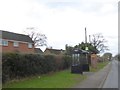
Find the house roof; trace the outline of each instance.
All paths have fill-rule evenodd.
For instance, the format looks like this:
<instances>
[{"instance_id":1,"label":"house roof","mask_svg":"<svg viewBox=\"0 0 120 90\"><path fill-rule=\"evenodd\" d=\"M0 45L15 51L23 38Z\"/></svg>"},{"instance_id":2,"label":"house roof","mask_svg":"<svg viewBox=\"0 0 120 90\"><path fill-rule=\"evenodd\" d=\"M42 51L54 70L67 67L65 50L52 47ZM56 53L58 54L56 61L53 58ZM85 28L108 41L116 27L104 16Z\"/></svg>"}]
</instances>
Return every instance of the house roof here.
<instances>
[{"instance_id":1,"label":"house roof","mask_svg":"<svg viewBox=\"0 0 120 90\"><path fill-rule=\"evenodd\" d=\"M35 53L43 53L43 51L39 48L35 48Z\"/></svg>"},{"instance_id":2,"label":"house roof","mask_svg":"<svg viewBox=\"0 0 120 90\"><path fill-rule=\"evenodd\" d=\"M29 43L33 43L32 39L28 35L23 35L23 34L17 34L18 33L8 32L8 31L3 31L3 30L0 30L0 34L2 34L2 39L15 40L15 41L23 41L23 42L29 42ZM1 36L1 35L0 36Z\"/></svg>"},{"instance_id":3,"label":"house roof","mask_svg":"<svg viewBox=\"0 0 120 90\"><path fill-rule=\"evenodd\" d=\"M88 54L89 52L85 50L80 49L77 49L73 50L73 53L76 54Z\"/></svg>"},{"instance_id":4,"label":"house roof","mask_svg":"<svg viewBox=\"0 0 120 90\"><path fill-rule=\"evenodd\" d=\"M45 52L46 51L48 50L50 53L59 54L62 52L60 51L64 52L64 50L60 49L52 49L46 48Z\"/></svg>"}]
</instances>

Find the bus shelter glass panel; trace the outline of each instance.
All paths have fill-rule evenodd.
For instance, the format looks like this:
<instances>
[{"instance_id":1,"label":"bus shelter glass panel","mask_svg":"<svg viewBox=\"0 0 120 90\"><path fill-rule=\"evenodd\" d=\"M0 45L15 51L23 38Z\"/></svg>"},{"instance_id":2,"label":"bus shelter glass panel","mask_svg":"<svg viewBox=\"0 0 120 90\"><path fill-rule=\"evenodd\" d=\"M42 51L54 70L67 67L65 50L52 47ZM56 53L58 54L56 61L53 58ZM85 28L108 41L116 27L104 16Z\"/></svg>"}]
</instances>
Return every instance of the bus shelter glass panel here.
<instances>
[{"instance_id":1,"label":"bus shelter glass panel","mask_svg":"<svg viewBox=\"0 0 120 90\"><path fill-rule=\"evenodd\" d=\"M73 66L76 65L80 64L80 54L72 54L72 64Z\"/></svg>"}]
</instances>

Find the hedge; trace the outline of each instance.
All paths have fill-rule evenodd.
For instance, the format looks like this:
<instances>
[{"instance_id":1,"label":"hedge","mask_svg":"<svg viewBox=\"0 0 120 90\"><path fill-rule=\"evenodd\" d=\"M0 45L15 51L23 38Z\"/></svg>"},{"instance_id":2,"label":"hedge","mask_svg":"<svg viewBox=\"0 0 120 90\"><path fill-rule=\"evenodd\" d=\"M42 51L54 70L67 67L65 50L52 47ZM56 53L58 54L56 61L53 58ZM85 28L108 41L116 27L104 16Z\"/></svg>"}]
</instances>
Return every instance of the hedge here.
<instances>
[{"instance_id":1,"label":"hedge","mask_svg":"<svg viewBox=\"0 0 120 90\"><path fill-rule=\"evenodd\" d=\"M4 83L11 80L16 79L18 79L34 75L38 75L39 73L39 75L48 73L52 71L54 72L57 71L69 68L71 64L71 58L70 56L60 55L61 56L55 55L48 55L32 54L26 54L10 53L5 53L4 55L3 53L2 60L2 82Z\"/></svg>"}]
</instances>

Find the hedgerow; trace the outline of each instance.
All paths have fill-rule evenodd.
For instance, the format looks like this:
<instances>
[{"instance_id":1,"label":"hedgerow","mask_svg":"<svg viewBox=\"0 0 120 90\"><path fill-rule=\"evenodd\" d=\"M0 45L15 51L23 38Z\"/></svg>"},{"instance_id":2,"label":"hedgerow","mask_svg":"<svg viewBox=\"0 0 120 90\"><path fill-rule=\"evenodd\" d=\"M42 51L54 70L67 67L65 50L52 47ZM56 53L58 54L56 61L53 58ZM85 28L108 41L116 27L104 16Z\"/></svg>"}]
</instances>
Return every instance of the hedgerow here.
<instances>
[{"instance_id":1,"label":"hedgerow","mask_svg":"<svg viewBox=\"0 0 120 90\"><path fill-rule=\"evenodd\" d=\"M71 63L71 58L70 56L60 55L49 55L33 54L27 54L11 53L4 53L2 56L2 82L4 83L11 80L16 79L18 79L30 76L36 75L40 74L39 75L48 73L52 71L53 72L66 69L70 67Z\"/></svg>"}]
</instances>

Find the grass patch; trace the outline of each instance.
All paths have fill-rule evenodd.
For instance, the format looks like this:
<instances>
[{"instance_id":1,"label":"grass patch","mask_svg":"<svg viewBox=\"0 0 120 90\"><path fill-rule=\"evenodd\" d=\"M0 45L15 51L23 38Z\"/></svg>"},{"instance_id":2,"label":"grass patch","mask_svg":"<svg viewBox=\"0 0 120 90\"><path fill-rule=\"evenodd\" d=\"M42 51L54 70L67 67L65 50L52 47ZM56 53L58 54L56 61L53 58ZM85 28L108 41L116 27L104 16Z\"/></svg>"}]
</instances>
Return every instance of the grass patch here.
<instances>
[{"instance_id":1,"label":"grass patch","mask_svg":"<svg viewBox=\"0 0 120 90\"><path fill-rule=\"evenodd\" d=\"M79 82L80 82L86 78L86 76L78 74L71 74L70 70L65 70L63 71L57 72L53 74L44 75L40 76L40 79L39 76L30 78L25 80L25 79L20 81L16 81L7 83L3 85L3 88L69 88L73 86Z\"/></svg>"},{"instance_id":2,"label":"grass patch","mask_svg":"<svg viewBox=\"0 0 120 90\"><path fill-rule=\"evenodd\" d=\"M107 61L105 62L100 62L97 64L97 68L96 69L91 67L90 65L90 71L92 72L96 72L105 67L109 62Z\"/></svg>"}]
</instances>

